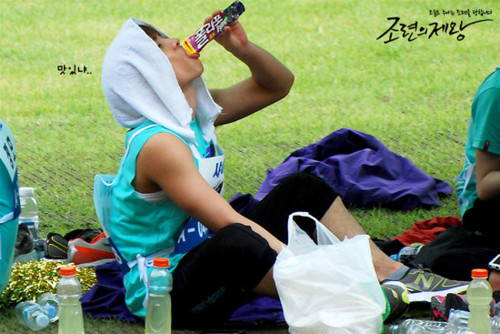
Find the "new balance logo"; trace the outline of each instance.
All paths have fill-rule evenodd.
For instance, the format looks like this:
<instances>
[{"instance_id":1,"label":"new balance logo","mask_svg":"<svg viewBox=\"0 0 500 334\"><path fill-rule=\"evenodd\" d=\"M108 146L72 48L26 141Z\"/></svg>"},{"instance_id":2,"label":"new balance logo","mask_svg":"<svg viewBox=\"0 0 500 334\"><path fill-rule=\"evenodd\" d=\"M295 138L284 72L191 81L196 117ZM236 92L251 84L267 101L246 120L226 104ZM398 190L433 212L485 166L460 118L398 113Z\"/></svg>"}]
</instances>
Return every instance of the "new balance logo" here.
<instances>
[{"instance_id":1,"label":"new balance logo","mask_svg":"<svg viewBox=\"0 0 500 334\"><path fill-rule=\"evenodd\" d=\"M433 290L432 287L435 286L439 285L439 281L437 284L433 284L433 283L435 279L441 279L442 278L438 278L434 275L428 275L428 277L423 273L418 273L418 274L415 280L414 279L414 284L420 286L418 287L422 287L421 290Z\"/></svg>"}]
</instances>

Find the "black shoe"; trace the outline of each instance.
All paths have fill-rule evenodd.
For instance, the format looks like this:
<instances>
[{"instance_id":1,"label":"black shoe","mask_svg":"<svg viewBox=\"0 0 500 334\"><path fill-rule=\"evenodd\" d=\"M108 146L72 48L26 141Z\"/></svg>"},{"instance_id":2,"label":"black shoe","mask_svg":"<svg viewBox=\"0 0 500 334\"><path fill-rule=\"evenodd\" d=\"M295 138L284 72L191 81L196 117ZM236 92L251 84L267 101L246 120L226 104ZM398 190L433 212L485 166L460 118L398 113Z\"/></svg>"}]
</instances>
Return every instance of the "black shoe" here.
<instances>
[{"instance_id":1,"label":"black shoe","mask_svg":"<svg viewBox=\"0 0 500 334\"><path fill-rule=\"evenodd\" d=\"M47 235L46 246L46 257L50 259L67 259L68 255L68 241L59 234L51 232Z\"/></svg>"},{"instance_id":2,"label":"black shoe","mask_svg":"<svg viewBox=\"0 0 500 334\"><path fill-rule=\"evenodd\" d=\"M431 297L431 320L436 321L448 321L450 314L450 309L469 311L468 303L466 301L465 296L458 294L451 293L444 296L438 295Z\"/></svg>"}]
</instances>

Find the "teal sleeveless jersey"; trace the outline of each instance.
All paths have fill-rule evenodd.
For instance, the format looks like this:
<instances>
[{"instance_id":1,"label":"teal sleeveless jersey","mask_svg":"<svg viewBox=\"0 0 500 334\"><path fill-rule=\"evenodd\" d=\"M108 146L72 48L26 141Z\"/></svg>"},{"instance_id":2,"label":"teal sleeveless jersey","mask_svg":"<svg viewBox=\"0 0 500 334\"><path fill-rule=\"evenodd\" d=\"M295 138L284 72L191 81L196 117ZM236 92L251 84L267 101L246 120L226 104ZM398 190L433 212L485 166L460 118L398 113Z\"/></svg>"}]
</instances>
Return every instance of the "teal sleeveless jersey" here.
<instances>
[{"instance_id":1,"label":"teal sleeveless jersey","mask_svg":"<svg viewBox=\"0 0 500 334\"><path fill-rule=\"evenodd\" d=\"M124 277L124 283L126 290L126 303L131 312L138 316L145 316L144 302L146 295L146 288L144 280L145 272L141 272L139 263L141 258L145 261L152 261L151 256L161 256L169 258L170 262L169 270L174 270L183 255L172 253L176 243L183 228L189 217L186 213L166 196L157 201L148 201L142 198L135 190L132 184L136 174L136 159L144 144L154 135L160 133L172 133L185 142L182 138L175 133L151 122L147 122L128 132L126 138L127 150L122 160L113 185L113 192L111 220L109 228L110 237L123 258L129 264L130 270ZM204 157L210 144L204 141L198 123L194 120L191 126L197 139L199 156ZM194 156L197 166L199 160ZM150 271L149 265L146 272Z\"/></svg>"}]
</instances>

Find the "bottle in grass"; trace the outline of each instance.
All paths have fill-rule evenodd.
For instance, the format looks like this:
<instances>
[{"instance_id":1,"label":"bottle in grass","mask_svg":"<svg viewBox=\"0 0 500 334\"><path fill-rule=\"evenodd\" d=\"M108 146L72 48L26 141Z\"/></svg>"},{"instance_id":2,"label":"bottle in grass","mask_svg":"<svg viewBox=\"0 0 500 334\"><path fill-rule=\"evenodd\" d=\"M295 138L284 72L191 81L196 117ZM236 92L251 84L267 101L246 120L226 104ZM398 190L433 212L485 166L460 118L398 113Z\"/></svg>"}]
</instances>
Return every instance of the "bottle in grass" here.
<instances>
[{"instance_id":1,"label":"bottle in grass","mask_svg":"<svg viewBox=\"0 0 500 334\"><path fill-rule=\"evenodd\" d=\"M155 258L153 261L153 269L148 277L148 297L146 311L145 330L145 334L152 334L156 333L161 334L171 334L171 303L170 292L172 289L172 275L168 269L169 263L169 259L165 258Z\"/></svg>"},{"instance_id":2,"label":"bottle in grass","mask_svg":"<svg viewBox=\"0 0 500 334\"><path fill-rule=\"evenodd\" d=\"M59 299L56 294L50 293L44 293L38 298L37 303L41 306L47 311L49 316L50 322L54 322L58 320L58 315Z\"/></svg>"},{"instance_id":3,"label":"bottle in grass","mask_svg":"<svg viewBox=\"0 0 500 334\"><path fill-rule=\"evenodd\" d=\"M469 314L468 328L475 333L487 334L491 334L491 325L489 313L490 313L490 304L492 300L492 288L487 280L488 276L488 271L485 269L472 269L472 280L467 291L467 301L469 304L470 316Z\"/></svg>"},{"instance_id":4,"label":"bottle in grass","mask_svg":"<svg viewBox=\"0 0 500 334\"><path fill-rule=\"evenodd\" d=\"M58 320L58 313L59 301L58 296L52 293L44 293L38 298L37 303L41 306L47 311L49 316L50 322L54 322Z\"/></svg>"},{"instance_id":5,"label":"bottle in grass","mask_svg":"<svg viewBox=\"0 0 500 334\"><path fill-rule=\"evenodd\" d=\"M446 333L446 329L447 323L445 322L441 322L425 320L415 319L407 319L396 325L391 325L391 334L421 333Z\"/></svg>"},{"instance_id":6,"label":"bottle in grass","mask_svg":"<svg viewBox=\"0 0 500 334\"><path fill-rule=\"evenodd\" d=\"M36 331L41 330L47 327L50 322L48 312L41 306L39 304L32 301L25 301L16 305L15 311L16 317L20 323L25 325L32 330Z\"/></svg>"},{"instance_id":7,"label":"bottle in grass","mask_svg":"<svg viewBox=\"0 0 500 334\"><path fill-rule=\"evenodd\" d=\"M82 293L81 285L76 275L76 267L72 266L65 266L60 269L61 278L57 286L57 296L59 300L58 317L59 317L58 334L84 334L83 315L80 300Z\"/></svg>"}]
</instances>

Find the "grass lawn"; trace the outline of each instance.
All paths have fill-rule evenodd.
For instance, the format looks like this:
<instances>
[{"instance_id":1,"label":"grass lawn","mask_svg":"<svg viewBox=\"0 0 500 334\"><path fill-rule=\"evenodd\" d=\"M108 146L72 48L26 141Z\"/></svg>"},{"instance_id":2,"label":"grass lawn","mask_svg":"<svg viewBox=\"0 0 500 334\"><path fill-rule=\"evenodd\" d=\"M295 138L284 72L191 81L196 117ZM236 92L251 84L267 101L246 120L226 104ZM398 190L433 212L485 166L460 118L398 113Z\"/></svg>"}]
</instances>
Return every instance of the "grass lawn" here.
<instances>
[{"instance_id":1,"label":"grass lawn","mask_svg":"<svg viewBox=\"0 0 500 334\"><path fill-rule=\"evenodd\" d=\"M244 0L247 11L239 18L251 40L271 52L294 72L296 81L288 97L247 119L217 129L219 143L225 151L225 196L228 200L237 192L254 194L266 176L266 170L277 166L294 150L313 143L340 128L352 128L375 136L394 152L409 159L427 174L455 185L454 177L461 171L471 101L480 83L498 64L500 49L498 41L500 1L492 0L477 2L453 0L390 1L386 0L290 0L286 1ZM102 61L106 50L124 22L131 16L147 21L174 37L184 38L200 28L204 18L215 10L225 8L230 2L226 0L159 1L137 0L104 1L90 0L1 0L0 5L0 117L9 125L16 138L20 186L34 186L39 201L42 236L52 231L64 234L74 229L99 226L92 203L93 178L95 174L112 174L116 172L123 150L125 129L116 126L103 94L100 79ZM379 208L351 208L352 212L371 236L386 239L394 236L411 227L414 222L438 216L459 216L459 208L454 194L441 200L438 208L403 212ZM248 76L248 69L213 43L201 53L205 68L204 78L209 87L226 87ZM141 333L143 327L109 321L88 320L89 333ZM7 311L1 311L0 332L5 333L16 325ZM76 67L77 75L59 74L61 66ZM399 23L407 25L404 36L399 24L385 34L395 21L389 17L400 17ZM433 23L443 28L430 38ZM492 19L467 26L459 33L460 24ZM475 10L492 11L492 14L476 15ZM470 9L470 16L457 10Z\"/></svg>"}]
</instances>

